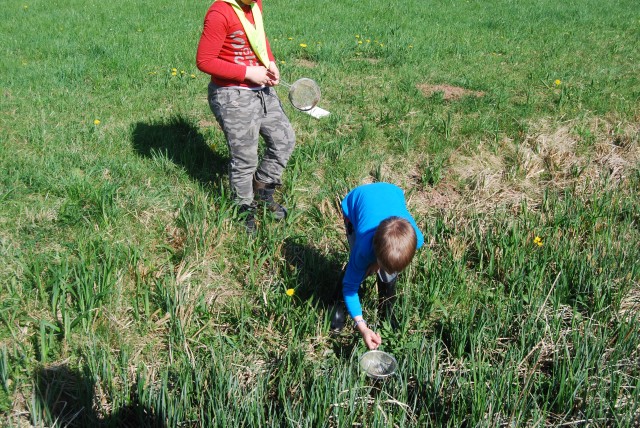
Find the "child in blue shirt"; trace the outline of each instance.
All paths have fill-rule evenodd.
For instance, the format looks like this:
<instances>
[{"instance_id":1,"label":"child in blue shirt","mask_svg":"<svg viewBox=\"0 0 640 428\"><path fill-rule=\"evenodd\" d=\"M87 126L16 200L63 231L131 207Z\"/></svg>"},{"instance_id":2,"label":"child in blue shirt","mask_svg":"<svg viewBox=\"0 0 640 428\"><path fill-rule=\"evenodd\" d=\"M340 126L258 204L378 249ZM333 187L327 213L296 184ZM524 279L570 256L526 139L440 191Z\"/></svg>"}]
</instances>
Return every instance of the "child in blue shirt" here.
<instances>
[{"instance_id":1,"label":"child in blue shirt","mask_svg":"<svg viewBox=\"0 0 640 428\"><path fill-rule=\"evenodd\" d=\"M350 256L342 282L343 305L338 305L332 318L331 326L333 330L341 330L346 320L344 306L352 318L365 343L369 349L376 349L381 343L381 336L369 328L362 316L362 310L358 293L361 284L367 276L376 273L379 296L378 310L381 315L389 317L394 324L392 309L395 299L395 287L398 273L409 265L417 249L422 247L424 239L413 218L407 209L403 190L396 186L388 183L376 183L359 186L348 193L341 204L350 250Z\"/></svg>"}]
</instances>

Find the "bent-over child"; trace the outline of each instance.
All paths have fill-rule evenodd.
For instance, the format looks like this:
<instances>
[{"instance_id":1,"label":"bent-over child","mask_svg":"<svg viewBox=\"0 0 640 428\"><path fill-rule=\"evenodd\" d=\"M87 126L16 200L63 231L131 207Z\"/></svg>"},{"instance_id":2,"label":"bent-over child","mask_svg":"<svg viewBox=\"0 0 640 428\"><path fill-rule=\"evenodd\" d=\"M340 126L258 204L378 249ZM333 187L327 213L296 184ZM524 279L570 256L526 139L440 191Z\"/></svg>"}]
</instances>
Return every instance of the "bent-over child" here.
<instances>
[{"instance_id":1,"label":"bent-over child","mask_svg":"<svg viewBox=\"0 0 640 428\"><path fill-rule=\"evenodd\" d=\"M332 315L331 329L340 331L346 322L345 308L349 313L368 348L375 349L381 344L381 338L379 334L370 329L362 314L362 310L358 292L365 278L369 275L376 274L378 290L378 312L380 317L388 319L393 327L398 326L392 309L396 299L396 286L398 274L409 265L417 249L421 248L424 242L423 236L407 208L403 190L395 185L388 183L373 183L359 186L348 193L341 204L348 243L350 248L349 260L343 275L341 288L343 301L338 303Z\"/></svg>"}]
</instances>

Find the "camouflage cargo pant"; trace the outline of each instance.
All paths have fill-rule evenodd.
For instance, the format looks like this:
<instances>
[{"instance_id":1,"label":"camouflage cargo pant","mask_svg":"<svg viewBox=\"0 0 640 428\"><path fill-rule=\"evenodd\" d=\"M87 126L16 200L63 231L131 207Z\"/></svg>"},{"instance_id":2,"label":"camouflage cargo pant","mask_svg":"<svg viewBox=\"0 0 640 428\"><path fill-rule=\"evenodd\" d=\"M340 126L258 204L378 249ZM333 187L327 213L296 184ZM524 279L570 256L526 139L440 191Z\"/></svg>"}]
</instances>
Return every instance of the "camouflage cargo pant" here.
<instances>
[{"instance_id":1,"label":"camouflage cargo pant","mask_svg":"<svg viewBox=\"0 0 640 428\"><path fill-rule=\"evenodd\" d=\"M246 89L219 87L210 83L208 90L208 99L210 107L223 131L228 144L231 158L229 168L230 185L235 197L235 202L241 205L250 205L253 200L253 176L262 183L280 185L283 171L294 148L295 142L295 134L290 122L283 110L279 99L273 88L266 88L257 91ZM263 137L266 147L262 161L258 160L258 146L259 136Z\"/></svg>"}]
</instances>

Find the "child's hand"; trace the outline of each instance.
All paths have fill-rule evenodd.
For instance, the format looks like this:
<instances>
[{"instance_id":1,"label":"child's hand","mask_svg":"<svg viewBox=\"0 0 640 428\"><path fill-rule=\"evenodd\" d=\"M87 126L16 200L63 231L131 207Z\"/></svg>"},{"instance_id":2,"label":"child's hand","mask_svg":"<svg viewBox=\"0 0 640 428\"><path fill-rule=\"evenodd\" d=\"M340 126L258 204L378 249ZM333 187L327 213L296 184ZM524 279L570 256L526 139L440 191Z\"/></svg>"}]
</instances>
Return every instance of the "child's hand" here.
<instances>
[{"instance_id":1,"label":"child's hand","mask_svg":"<svg viewBox=\"0 0 640 428\"><path fill-rule=\"evenodd\" d=\"M377 349L380 346L381 342L381 338L379 334L367 328L366 331L362 332L361 333L364 341L367 347L371 350Z\"/></svg>"},{"instance_id":2,"label":"child's hand","mask_svg":"<svg viewBox=\"0 0 640 428\"><path fill-rule=\"evenodd\" d=\"M268 74L268 70L262 66L247 66L245 74L245 80L246 80L257 85L265 86L268 85L271 80Z\"/></svg>"},{"instance_id":3,"label":"child's hand","mask_svg":"<svg viewBox=\"0 0 640 428\"><path fill-rule=\"evenodd\" d=\"M280 80L280 75L279 70L275 62L270 62L268 72L268 74L271 80L269 83L269 86L274 86L278 84Z\"/></svg>"},{"instance_id":4,"label":"child's hand","mask_svg":"<svg viewBox=\"0 0 640 428\"><path fill-rule=\"evenodd\" d=\"M355 325L358 330L362 336L365 343L370 350L373 350L379 347L381 343L381 338L379 334L371 330L367 325L366 321L362 318L363 317L359 315L354 318Z\"/></svg>"}]
</instances>

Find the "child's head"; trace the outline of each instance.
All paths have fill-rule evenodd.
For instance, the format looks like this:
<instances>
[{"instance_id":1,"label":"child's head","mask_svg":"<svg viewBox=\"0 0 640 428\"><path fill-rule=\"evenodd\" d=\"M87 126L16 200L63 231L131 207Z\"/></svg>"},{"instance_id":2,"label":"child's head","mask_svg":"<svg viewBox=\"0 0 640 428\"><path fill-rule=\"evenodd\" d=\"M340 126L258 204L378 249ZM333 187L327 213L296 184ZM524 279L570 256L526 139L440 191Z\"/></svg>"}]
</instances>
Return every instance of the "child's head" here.
<instances>
[{"instance_id":1,"label":"child's head","mask_svg":"<svg viewBox=\"0 0 640 428\"><path fill-rule=\"evenodd\" d=\"M411 261L416 251L417 239L415 231L408 220L396 216L392 216L381 222L376 231L373 240L373 245L376 257L381 268L390 273L403 271Z\"/></svg>"}]
</instances>

